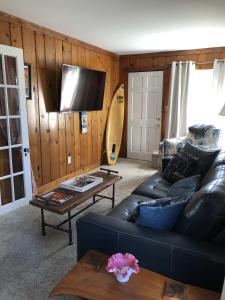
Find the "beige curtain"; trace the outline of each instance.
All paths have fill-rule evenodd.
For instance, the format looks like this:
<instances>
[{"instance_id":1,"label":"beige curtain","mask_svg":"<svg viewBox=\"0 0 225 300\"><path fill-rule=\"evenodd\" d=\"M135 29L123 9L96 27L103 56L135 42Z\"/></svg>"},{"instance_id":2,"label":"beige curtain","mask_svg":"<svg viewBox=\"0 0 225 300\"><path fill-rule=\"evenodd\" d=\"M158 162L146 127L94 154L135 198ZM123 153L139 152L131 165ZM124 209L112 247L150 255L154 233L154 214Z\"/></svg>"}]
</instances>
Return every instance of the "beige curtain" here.
<instances>
[{"instance_id":1,"label":"beige curtain","mask_svg":"<svg viewBox=\"0 0 225 300\"><path fill-rule=\"evenodd\" d=\"M215 109L216 109L218 114L225 116L225 60L220 60L216 59L214 62L213 71L213 85L215 96L216 101L215 102Z\"/></svg>"},{"instance_id":2,"label":"beige curtain","mask_svg":"<svg viewBox=\"0 0 225 300\"><path fill-rule=\"evenodd\" d=\"M166 138L172 138L185 136L187 133L187 107L188 99L190 91L191 79L193 72L195 68L193 62L188 61L186 62L173 62L172 65L171 70L170 89L169 94L168 117L166 131Z\"/></svg>"}]
</instances>

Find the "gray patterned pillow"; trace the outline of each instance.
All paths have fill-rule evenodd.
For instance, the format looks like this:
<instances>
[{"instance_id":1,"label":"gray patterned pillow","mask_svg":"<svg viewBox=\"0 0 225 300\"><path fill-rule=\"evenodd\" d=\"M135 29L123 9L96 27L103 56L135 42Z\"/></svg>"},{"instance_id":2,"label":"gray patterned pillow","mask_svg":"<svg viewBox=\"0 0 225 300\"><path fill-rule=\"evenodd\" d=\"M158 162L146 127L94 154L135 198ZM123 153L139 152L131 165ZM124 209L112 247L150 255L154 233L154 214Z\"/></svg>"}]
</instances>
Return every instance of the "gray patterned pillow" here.
<instances>
[{"instance_id":1,"label":"gray patterned pillow","mask_svg":"<svg viewBox=\"0 0 225 300\"><path fill-rule=\"evenodd\" d=\"M167 165L162 174L168 181L173 182L183 179L190 176L194 175L196 171L198 160L198 158L187 152L183 150L180 151L180 152L175 155Z\"/></svg>"}]
</instances>

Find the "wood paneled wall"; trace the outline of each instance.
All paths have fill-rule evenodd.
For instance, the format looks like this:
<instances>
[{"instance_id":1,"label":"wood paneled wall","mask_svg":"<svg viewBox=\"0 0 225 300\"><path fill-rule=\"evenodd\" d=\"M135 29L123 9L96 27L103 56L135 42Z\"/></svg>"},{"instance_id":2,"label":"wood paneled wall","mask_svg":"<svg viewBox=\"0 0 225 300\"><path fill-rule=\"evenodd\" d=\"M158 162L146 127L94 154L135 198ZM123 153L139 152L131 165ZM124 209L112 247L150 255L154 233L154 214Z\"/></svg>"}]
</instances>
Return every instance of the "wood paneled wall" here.
<instances>
[{"instance_id":1,"label":"wood paneled wall","mask_svg":"<svg viewBox=\"0 0 225 300\"><path fill-rule=\"evenodd\" d=\"M32 70L32 100L27 101L30 150L32 166L37 185L40 192L50 188L57 184L62 180L85 171L99 165L104 151L103 140L108 112L111 100L119 81L119 57L114 54L77 40L60 34L23 20L0 12L0 43L24 49L24 62L31 64ZM96 112L88 112L88 134L80 134L80 124L79 113L72 113L60 114L56 112L47 112L55 109L55 104L58 100L59 80L62 62L63 63L87 67L107 72L103 110ZM68 165L66 160L69 154L72 158L72 164Z\"/></svg>"},{"instance_id":2,"label":"wood paneled wall","mask_svg":"<svg viewBox=\"0 0 225 300\"><path fill-rule=\"evenodd\" d=\"M225 47L220 48L212 48L196 50L176 51L156 53L146 54L132 55L128 55L120 56L120 82L124 82L125 86L125 121L122 142L120 154L121 157L126 157L127 153L127 112L128 90L128 73L133 72L153 71L157 71L161 70L164 71L163 82L163 99L161 125L162 123L161 139L164 135L167 116L168 96L169 88L171 65L171 61L185 61L189 60L197 62L213 62L215 58L225 59ZM199 68L212 68L214 64L210 63L209 64L195 65Z\"/></svg>"}]
</instances>

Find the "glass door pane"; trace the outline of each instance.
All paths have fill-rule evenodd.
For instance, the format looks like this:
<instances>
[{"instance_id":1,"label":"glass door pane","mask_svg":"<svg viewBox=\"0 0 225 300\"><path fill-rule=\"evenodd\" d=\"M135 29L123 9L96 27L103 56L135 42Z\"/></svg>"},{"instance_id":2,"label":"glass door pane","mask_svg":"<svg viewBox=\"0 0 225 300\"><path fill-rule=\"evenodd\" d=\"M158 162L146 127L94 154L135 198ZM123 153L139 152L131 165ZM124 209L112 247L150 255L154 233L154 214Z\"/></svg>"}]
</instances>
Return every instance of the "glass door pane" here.
<instances>
[{"instance_id":1,"label":"glass door pane","mask_svg":"<svg viewBox=\"0 0 225 300\"><path fill-rule=\"evenodd\" d=\"M12 148L12 157L13 173L15 173L22 172L23 170L22 152L22 148L20 147L15 147L17 148Z\"/></svg>"},{"instance_id":2,"label":"glass door pane","mask_svg":"<svg viewBox=\"0 0 225 300\"><path fill-rule=\"evenodd\" d=\"M24 184L23 175L18 175L20 176L14 176L14 186L15 200L18 200L24 197L25 196L24 189Z\"/></svg>"},{"instance_id":3,"label":"glass door pane","mask_svg":"<svg viewBox=\"0 0 225 300\"><path fill-rule=\"evenodd\" d=\"M18 92L17 88L9 88L7 89L8 101L8 107L9 115L18 115L20 114L19 107L19 103Z\"/></svg>"},{"instance_id":4,"label":"glass door pane","mask_svg":"<svg viewBox=\"0 0 225 300\"><path fill-rule=\"evenodd\" d=\"M0 119L0 147L8 146L8 137L7 126L8 128L7 124L7 120L5 119Z\"/></svg>"},{"instance_id":5,"label":"glass door pane","mask_svg":"<svg viewBox=\"0 0 225 300\"><path fill-rule=\"evenodd\" d=\"M21 144L21 140L20 123L20 119L11 119L9 120L10 124L10 131L11 141L11 145L17 144Z\"/></svg>"},{"instance_id":6,"label":"glass door pane","mask_svg":"<svg viewBox=\"0 0 225 300\"><path fill-rule=\"evenodd\" d=\"M0 55L0 84L3 84L3 73L2 60L2 55Z\"/></svg>"},{"instance_id":7,"label":"glass door pane","mask_svg":"<svg viewBox=\"0 0 225 300\"><path fill-rule=\"evenodd\" d=\"M5 65L6 77L6 81L7 85L17 85L17 68L16 57L9 56L5 56Z\"/></svg>"},{"instance_id":8,"label":"glass door pane","mask_svg":"<svg viewBox=\"0 0 225 300\"><path fill-rule=\"evenodd\" d=\"M6 178L8 179L0 180L0 184L1 200L1 204L2 206L8 204L12 202L12 195L11 182L11 178Z\"/></svg>"},{"instance_id":9,"label":"glass door pane","mask_svg":"<svg viewBox=\"0 0 225 300\"><path fill-rule=\"evenodd\" d=\"M5 99L5 92L3 87L0 87L0 116L6 116L6 112Z\"/></svg>"},{"instance_id":10,"label":"glass door pane","mask_svg":"<svg viewBox=\"0 0 225 300\"><path fill-rule=\"evenodd\" d=\"M7 149L5 150L0 150L0 177L10 175L10 171L9 154L9 150Z\"/></svg>"}]
</instances>

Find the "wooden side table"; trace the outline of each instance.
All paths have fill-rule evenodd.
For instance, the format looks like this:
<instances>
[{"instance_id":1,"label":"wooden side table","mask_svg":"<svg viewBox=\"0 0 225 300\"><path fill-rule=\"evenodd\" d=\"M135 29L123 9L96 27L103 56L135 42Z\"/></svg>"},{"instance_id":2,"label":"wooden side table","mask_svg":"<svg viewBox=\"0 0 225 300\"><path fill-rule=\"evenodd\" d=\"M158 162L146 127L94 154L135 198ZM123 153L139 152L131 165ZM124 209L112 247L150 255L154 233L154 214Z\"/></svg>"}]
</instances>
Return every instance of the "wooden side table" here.
<instances>
[{"instance_id":1,"label":"wooden side table","mask_svg":"<svg viewBox=\"0 0 225 300\"><path fill-rule=\"evenodd\" d=\"M79 296L86 299L101 300L116 300L121 299L138 300L136 299L145 300L157 300L162 299L162 293L166 282L173 282L178 284L180 283L166 277L150 271L144 268L140 268L140 272L137 274L132 274L130 280L126 283L119 283L113 274L106 271L107 256L98 252L90 250L77 264L55 287L51 292L50 296L70 295ZM187 289L187 296L185 300L219 300L221 296L217 293L189 285L184 285Z\"/></svg>"}]
</instances>

